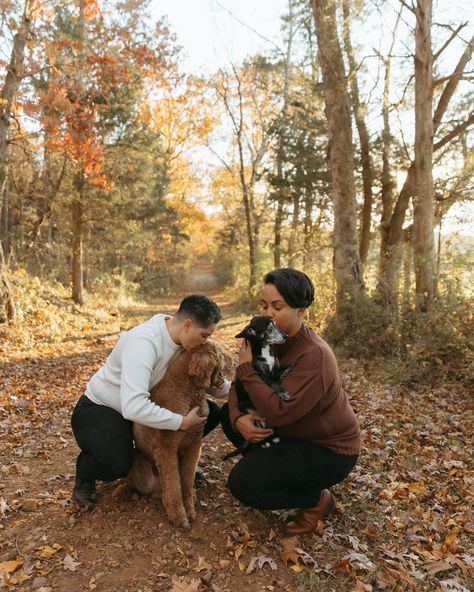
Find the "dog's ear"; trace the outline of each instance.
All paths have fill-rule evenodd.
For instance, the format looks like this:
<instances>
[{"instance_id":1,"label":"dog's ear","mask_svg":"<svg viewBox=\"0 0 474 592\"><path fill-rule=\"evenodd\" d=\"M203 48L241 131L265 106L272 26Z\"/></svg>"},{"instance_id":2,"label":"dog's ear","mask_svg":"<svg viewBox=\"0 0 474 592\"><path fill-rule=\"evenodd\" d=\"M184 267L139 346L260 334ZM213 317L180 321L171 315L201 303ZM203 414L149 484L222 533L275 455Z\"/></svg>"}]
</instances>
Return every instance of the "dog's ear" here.
<instances>
[{"instance_id":1,"label":"dog's ear","mask_svg":"<svg viewBox=\"0 0 474 592\"><path fill-rule=\"evenodd\" d=\"M210 387L211 383L212 374L216 366L216 357L210 348L200 347L191 354L188 366L188 374L193 380L197 387L204 388Z\"/></svg>"},{"instance_id":2,"label":"dog's ear","mask_svg":"<svg viewBox=\"0 0 474 592\"><path fill-rule=\"evenodd\" d=\"M248 339L255 336L256 332L253 328L246 326L240 333L235 336L235 338L243 338Z\"/></svg>"}]
</instances>

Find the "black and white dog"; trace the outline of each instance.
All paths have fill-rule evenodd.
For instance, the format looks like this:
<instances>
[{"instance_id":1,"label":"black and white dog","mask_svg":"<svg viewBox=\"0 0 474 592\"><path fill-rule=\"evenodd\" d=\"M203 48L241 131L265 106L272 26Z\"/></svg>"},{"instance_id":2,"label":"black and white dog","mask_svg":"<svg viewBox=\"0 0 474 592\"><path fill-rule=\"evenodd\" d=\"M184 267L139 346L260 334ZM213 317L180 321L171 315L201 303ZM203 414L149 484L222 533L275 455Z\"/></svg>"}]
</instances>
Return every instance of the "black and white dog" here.
<instances>
[{"instance_id":1,"label":"black and white dog","mask_svg":"<svg viewBox=\"0 0 474 592\"><path fill-rule=\"evenodd\" d=\"M291 371L292 366L282 367L273 350L273 345L285 343L288 335L280 330L273 321L263 316L257 316L252 318L249 324L239 333L235 337L244 339L251 344L252 352L252 363L260 378L274 390L283 401L291 400L290 394L281 386L281 379ZM256 413L251 400L240 380L237 380L235 385L239 410L243 413ZM242 446L225 456L224 460L232 457L247 450L251 446L256 445L246 441ZM272 436L259 445L269 447L272 442L276 443L279 439ZM265 421L257 422L258 427L270 427Z\"/></svg>"}]
</instances>

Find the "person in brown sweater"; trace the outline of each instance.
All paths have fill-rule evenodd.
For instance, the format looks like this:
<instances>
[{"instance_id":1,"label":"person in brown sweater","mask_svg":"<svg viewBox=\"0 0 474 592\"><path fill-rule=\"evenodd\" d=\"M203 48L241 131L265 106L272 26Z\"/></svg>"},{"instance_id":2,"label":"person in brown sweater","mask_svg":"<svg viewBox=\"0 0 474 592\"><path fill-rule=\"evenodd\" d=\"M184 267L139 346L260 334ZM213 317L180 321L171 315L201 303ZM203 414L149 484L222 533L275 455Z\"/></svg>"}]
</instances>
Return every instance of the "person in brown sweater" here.
<instances>
[{"instance_id":1,"label":"person in brown sweater","mask_svg":"<svg viewBox=\"0 0 474 592\"><path fill-rule=\"evenodd\" d=\"M261 298L262 314L273 320L289 336L285 343L273 347L282 366L292 365L292 370L282 379L282 385L290 395L290 400L284 401L260 378L252 364L251 346L244 341L241 346L236 376L251 399L257 413L243 413L238 409L235 382L231 386L228 403L221 409L221 421L224 431L231 442L239 448L245 440L257 444L272 435L279 437L279 442L267 448L256 446L249 449L232 469L227 482L231 493L241 502L254 508L267 510L300 508L296 518L285 525L286 534L303 534L313 531L319 521L330 514L335 506L334 495L327 489L343 480L355 466L361 446L359 423L340 382L336 359L329 345L303 322L304 313L314 300L314 288L309 276L293 268L280 268L265 275ZM257 427L256 420L267 422L267 428Z\"/></svg>"}]
</instances>

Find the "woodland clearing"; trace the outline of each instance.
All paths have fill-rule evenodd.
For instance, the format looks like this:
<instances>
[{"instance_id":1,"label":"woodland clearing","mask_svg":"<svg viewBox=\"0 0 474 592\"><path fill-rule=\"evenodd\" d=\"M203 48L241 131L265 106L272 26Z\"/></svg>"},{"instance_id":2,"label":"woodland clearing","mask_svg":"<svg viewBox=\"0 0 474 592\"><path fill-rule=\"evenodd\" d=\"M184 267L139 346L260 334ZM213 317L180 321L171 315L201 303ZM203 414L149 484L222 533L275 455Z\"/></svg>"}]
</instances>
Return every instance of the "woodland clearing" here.
<instances>
[{"instance_id":1,"label":"woodland clearing","mask_svg":"<svg viewBox=\"0 0 474 592\"><path fill-rule=\"evenodd\" d=\"M226 476L233 462L221 460L230 447L219 427L205 439L201 461L207 481L198 490L198 518L189 531L175 530L167 520L159 499L134 496L121 483L99 484L100 502L92 512L77 511L70 501L77 450L70 428L70 414L90 375L97 369L115 343L120 332L159 311L173 312L182 294L177 294L150 307L141 306L82 317L82 326L61 325L62 338L52 340L35 328L27 338L11 329L1 337L0 352L4 362L0 368L0 431L1 437L0 526L0 588L5 590L130 592L255 591L332 591L413 590L466 592L473 589L472 498L472 412L467 391L455 383L405 390L381 382L370 369L352 358L339 360L344 384L360 420L364 436L364 447L358 466L345 482L335 488L337 508L329 522L321 523L317 533L299 539L284 537L282 526L285 515L251 510L238 504L226 489ZM228 303L222 293L210 290L225 315L215 336L237 350L234 336L249 316ZM198 288L213 287L202 273L193 278Z\"/></svg>"}]
</instances>

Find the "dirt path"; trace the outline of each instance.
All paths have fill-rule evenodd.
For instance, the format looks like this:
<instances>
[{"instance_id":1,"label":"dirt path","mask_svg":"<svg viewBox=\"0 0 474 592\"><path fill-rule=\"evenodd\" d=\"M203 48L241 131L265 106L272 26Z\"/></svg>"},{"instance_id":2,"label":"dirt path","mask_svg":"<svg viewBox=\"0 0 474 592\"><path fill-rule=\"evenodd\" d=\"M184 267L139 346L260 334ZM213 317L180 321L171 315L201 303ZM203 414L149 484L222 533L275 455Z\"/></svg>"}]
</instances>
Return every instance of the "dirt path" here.
<instances>
[{"instance_id":1,"label":"dirt path","mask_svg":"<svg viewBox=\"0 0 474 592\"><path fill-rule=\"evenodd\" d=\"M173 592L210 591L214 592L315 591L427 590L472 590L473 550L468 538L473 526L468 515L471 451L467 448L470 420L467 395L457 385L440 385L436 391L415 391L404 396L366 376L363 368L353 361L342 362L343 377L364 429L365 448L358 468L345 483L334 489L339 505L330 522L321 525L319 531L300 540L285 539L281 530L282 517L270 512L259 512L238 505L226 489L225 480L233 461L221 461L229 446L219 428L206 438L201 461L208 482L198 490L198 518L187 533L173 528L165 517L160 500L130 496L119 483L99 484L100 504L91 512L80 512L69 502L77 450L70 428L70 413L91 374L98 368L114 344L117 332L152 314L151 308L128 309L125 315L88 329L80 339L74 334L55 344L38 342L30 351L15 352L14 345L0 371L0 589L26 591ZM234 335L247 316L235 312L216 290L213 294L225 314L217 336L235 347ZM186 291L204 291L217 286L204 265ZM159 302L157 310L173 311L180 296Z\"/></svg>"}]
</instances>

